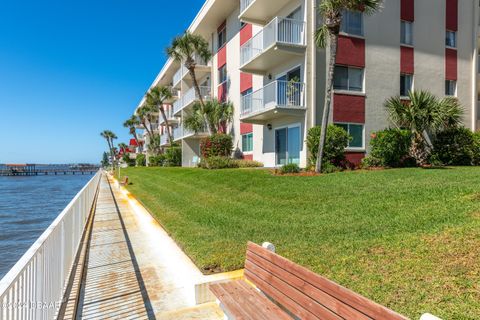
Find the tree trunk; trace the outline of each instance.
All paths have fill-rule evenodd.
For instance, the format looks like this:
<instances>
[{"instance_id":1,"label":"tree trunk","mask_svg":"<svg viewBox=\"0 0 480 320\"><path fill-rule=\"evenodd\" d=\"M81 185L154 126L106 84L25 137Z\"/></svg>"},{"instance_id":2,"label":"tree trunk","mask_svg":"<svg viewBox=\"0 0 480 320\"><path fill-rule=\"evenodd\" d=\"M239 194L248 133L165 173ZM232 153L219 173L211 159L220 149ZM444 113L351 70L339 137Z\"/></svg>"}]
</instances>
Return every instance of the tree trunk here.
<instances>
[{"instance_id":1,"label":"tree trunk","mask_svg":"<svg viewBox=\"0 0 480 320\"><path fill-rule=\"evenodd\" d=\"M165 113L164 107L160 105L159 108L161 114L163 119L166 126L168 137L168 139L171 147L173 144L173 136L171 132L171 130L169 122Z\"/></svg>"},{"instance_id":2,"label":"tree trunk","mask_svg":"<svg viewBox=\"0 0 480 320\"><path fill-rule=\"evenodd\" d=\"M336 59L337 54L338 34L334 33L330 33L329 36L330 56L328 70L328 75L327 79L326 88L325 102L323 112L319 145L315 170L317 173L321 173L322 169L324 152L324 145L325 147L327 129L330 113L332 97L333 93L333 84L334 70Z\"/></svg>"},{"instance_id":3,"label":"tree trunk","mask_svg":"<svg viewBox=\"0 0 480 320\"><path fill-rule=\"evenodd\" d=\"M198 95L200 103L202 107L202 111L204 120L207 127L208 133L210 135L212 135L212 127L205 112L205 103L201 94L200 87L199 87L195 72L195 67L192 67L191 64L186 65L186 66L192 78L193 84L197 95Z\"/></svg>"}]
</instances>

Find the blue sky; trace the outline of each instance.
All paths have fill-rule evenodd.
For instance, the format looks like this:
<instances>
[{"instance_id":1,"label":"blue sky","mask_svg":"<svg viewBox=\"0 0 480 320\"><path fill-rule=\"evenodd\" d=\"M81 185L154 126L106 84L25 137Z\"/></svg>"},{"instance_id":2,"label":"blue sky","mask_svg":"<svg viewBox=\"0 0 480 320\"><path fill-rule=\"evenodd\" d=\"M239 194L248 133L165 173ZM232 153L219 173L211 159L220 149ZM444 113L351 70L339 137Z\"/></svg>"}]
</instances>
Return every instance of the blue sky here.
<instances>
[{"instance_id":1,"label":"blue sky","mask_svg":"<svg viewBox=\"0 0 480 320\"><path fill-rule=\"evenodd\" d=\"M179 6L179 1L151 0L81 0L10 1L2 0L0 4L0 132L3 143L0 149L0 163L24 162L45 163L99 162L106 143L98 134L108 128L119 136L118 142L127 142L130 138L126 129L122 125L124 120L129 117L165 62L165 49L170 43L172 38L186 29L205 0L183 0L184 5Z\"/></svg>"}]
</instances>

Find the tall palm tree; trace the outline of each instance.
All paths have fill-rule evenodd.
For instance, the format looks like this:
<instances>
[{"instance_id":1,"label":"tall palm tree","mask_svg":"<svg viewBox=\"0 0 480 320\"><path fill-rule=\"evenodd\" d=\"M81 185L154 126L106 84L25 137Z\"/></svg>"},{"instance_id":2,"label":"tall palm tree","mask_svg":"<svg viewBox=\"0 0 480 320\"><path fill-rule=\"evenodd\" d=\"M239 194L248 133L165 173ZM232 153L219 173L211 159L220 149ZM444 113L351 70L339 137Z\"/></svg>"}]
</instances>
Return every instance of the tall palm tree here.
<instances>
[{"instance_id":1,"label":"tall palm tree","mask_svg":"<svg viewBox=\"0 0 480 320\"><path fill-rule=\"evenodd\" d=\"M137 109L136 113L138 117L140 122L143 126L147 132L149 140L149 150L156 154L160 151L160 140L152 125L155 120L155 114L158 110L156 106L150 105L147 102Z\"/></svg>"},{"instance_id":2,"label":"tall palm tree","mask_svg":"<svg viewBox=\"0 0 480 320\"><path fill-rule=\"evenodd\" d=\"M316 167L316 172L321 172L326 138L326 133L330 112L333 89L334 69L336 60L338 40L342 19L343 12L346 10L357 11L361 11L367 14L375 13L381 6L382 0L322 0L319 6L319 12L322 23L315 33L315 40L318 47L323 48L329 47L329 61L326 88L325 100L322 119L321 132Z\"/></svg>"},{"instance_id":3,"label":"tall palm tree","mask_svg":"<svg viewBox=\"0 0 480 320\"><path fill-rule=\"evenodd\" d=\"M200 102L201 108L205 109L205 102L201 94L195 71L197 61L195 61L196 57L208 62L212 57L212 53L209 47L208 41L205 40L202 36L193 34L188 31L184 34L173 39L171 46L167 50L167 54L174 60L184 64L185 67L188 71L192 79L195 90ZM205 121L210 134L211 134L211 126L208 120L205 117Z\"/></svg>"},{"instance_id":4,"label":"tall palm tree","mask_svg":"<svg viewBox=\"0 0 480 320\"><path fill-rule=\"evenodd\" d=\"M146 103L151 106L157 108L161 114L166 127L168 138L170 145L173 145L173 138L172 131L170 127L169 122L167 118L164 106L164 102L172 97L172 94L169 88L164 86L158 86L150 89L146 96Z\"/></svg>"},{"instance_id":5,"label":"tall palm tree","mask_svg":"<svg viewBox=\"0 0 480 320\"><path fill-rule=\"evenodd\" d=\"M204 130L206 125L205 120L207 118L211 126L211 134L215 134L219 132L223 132L227 133L229 127L233 120L234 110L234 105L230 102L220 102L217 98L210 101L207 101L204 108L201 107L200 103L195 103L192 108L192 112L186 115L183 120L184 126L188 129L197 132Z\"/></svg>"},{"instance_id":6,"label":"tall palm tree","mask_svg":"<svg viewBox=\"0 0 480 320\"><path fill-rule=\"evenodd\" d=\"M415 159L418 165L422 166L426 164L431 148L429 133L433 133L460 125L463 113L463 109L456 98L452 97L448 97L440 100L432 94L426 91L411 91L409 94L409 100L403 100L398 96L388 99L385 104L391 122L398 128L402 128L409 129L412 133L412 139L409 152L411 157Z\"/></svg>"},{"instance_id":7,"label":"tall palm tree","mask_svg":"<svg viewBox=\"0 0 480 320\"><path fill-rule=\"evenodd\" d=\"M111 158L112 166L114 166L115 162L115 151L114 144L113 140L117 139L117 136L112 131L108 130L105 130L99 134L106 139L108 145Z\"/></svg>"},{"instance_id":8,"label":"tall palm tree","mask_svg":"<svg viewBox=\"0 0 480 320\"><path fill-rule=\"evenodd\" d=\"M139 142L137 133L136 129L140 122L139 118L135 115L133 115L123 123L123 125L124 127L129 129L129 133L133 136L138 146L139 144Z\"/></svg>"}]
</instances>

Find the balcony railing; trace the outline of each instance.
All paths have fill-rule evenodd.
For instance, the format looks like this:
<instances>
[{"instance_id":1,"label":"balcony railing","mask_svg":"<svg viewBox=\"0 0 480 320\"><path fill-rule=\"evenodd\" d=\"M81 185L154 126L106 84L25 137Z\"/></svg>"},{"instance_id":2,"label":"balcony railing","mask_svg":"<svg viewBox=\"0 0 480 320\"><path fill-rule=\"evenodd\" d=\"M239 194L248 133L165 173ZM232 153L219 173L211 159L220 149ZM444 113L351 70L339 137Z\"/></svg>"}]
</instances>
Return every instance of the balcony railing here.
<instances>
[{"instance_id":1,"label":"balcony railing","mask_svg":"<svg viewBox=\"0 0 480 320\"><path fill-rule=\"evenodd\" d=\"M267 49L276 43L303 46L305 45L305 21L276 17L251 39L241 46L241 65L244 65L255 58Z\"/></svg>"},{"instance_id":2,"label":"balcony railing","mask_svg":"<svg viewBox=\"0 0 480 320\"><path fill-rule=\"evenodd\" d=\"M177 141L184 138L193 136L197 135L201 136L206 134L208 132L207 131L206 127L201 130L198 132L188 129L183 126L181 123L178 127L173 130L173 137L174 141Z\"/></svg>"},{"instance_id":3,"label":"balcony railing","mask_svg":"<svg viewBox=\"0 0 480 320\"><path fill-rule=\"evenodd\" d=\"M180 67L178 71L174 74L173 79L173 85L176 86L189 72L187 68L185 66L183 62L182 62ZM200 57L196 56L194 58L197 66L208 66L208 61L205 60Z\"/></svg>"},{"instance_id":4,"label":"balcony railing","mask_svg":"<svg viewBox=\"0 0 480 320\"><path fill-rule=\"evenodd\" d=\"M162 146L167 145L169 141L168 140L168 135L165 133L166 134L162 134L161 137L160 142Z\"/></svg>"},{"instance_id":5,"label":"balcony railing","mask_svg":"<svg viewBox=\"0 0 480 320\"><path fill-rule=\"evenodd\" d=\"M240 3L240 12L242 12L247 8L248 8L250 4L254 1L256 0L241 0Z\"/></svg>"},{"instance_id":6,"label":"balcony railing","mask_svg":"<svg viewBox=\"0 0 480 320\"><path fill-rule=\"evenodd\" d=\"M188 90L185 93L182 98L176 101L173 105L173 113L174 115L181 111L181 110L197 100L199 100L199 97L194 87L193 87ZM200 86L199 88L201 96L204 101L212 99L211 98L211 88L207 86Z\"/></svg>"},{"instance_id":7,"label":"balcony railing","mask_svg":"<svg viewBox=\"0 0 480 320\"><path fill-rule=\"evenodd\" d=\"M304 90L305 84L303 83L287 81L282 81L275 81L256 91L242 97L241 114L242 116L257 113L275 108L296 109L305 109L304 96Z\"/></svg>"},{"instance_id":8,"label":"balcony railing","mask_svg":"<svg viewBox=\"0 0 480 320\"><path fill-rule=\"evenodd\" d=\"M173 110L174 114L178 113L182 108L183 107L182 98L179 99L173 103Z\"/></svg>"}]
</instances>

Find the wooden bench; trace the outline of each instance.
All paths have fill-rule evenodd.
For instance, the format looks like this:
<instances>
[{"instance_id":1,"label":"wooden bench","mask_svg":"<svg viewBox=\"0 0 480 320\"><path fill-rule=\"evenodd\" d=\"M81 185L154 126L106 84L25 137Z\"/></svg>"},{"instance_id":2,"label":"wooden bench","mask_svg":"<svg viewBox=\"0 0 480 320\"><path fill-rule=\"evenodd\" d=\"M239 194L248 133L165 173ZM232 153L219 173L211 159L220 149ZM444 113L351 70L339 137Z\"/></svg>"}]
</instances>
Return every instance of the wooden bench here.
<instances>
[{"instance_id":1,"label":"wooden bench","mask_svg":"<svg viewBox=\"0 0 480 320\"><path fill-rule=\"evenodd\" d=\"M322 319L383 319L394 320L407 318L354 292L339 285L264 248L256 244L248 242L247 249L244 276L246 280L240 280L221 283L211 284L210 289L220 302L225 313L229 318L238 319Z\"/></svg>"}]
</instances>

